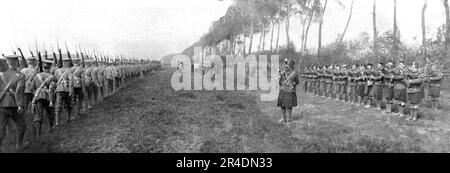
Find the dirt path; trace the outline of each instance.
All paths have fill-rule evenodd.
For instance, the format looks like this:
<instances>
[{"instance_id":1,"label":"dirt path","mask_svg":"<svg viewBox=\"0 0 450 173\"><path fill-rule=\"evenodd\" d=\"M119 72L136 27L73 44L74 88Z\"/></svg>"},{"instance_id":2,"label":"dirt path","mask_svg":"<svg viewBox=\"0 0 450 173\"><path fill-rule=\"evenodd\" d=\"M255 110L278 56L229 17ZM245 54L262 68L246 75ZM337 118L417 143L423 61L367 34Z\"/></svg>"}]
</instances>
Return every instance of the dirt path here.
<instances>
[{"instance_id":1,"label":"dirt path","mask_svg":"<svg viewBox=\"0 0 450 173\"><path fill-rule=\"evenodd\" d=\"M447 152L450 148L449 135L450 126L444 114L448 113L448 109L441 113L426 113L425 120L409 123L397 118L366 109L361 109L338 102L313 97L299 93L299 107L294 110L294 122L287 124L278 124L279 111L274 102L260 102L258 93L249 91L174 91L170 86L170 77L173 70L164 70L140 80L121 90L101 103L71 124L67 124L53 134L45 135L41 140L27 148L24 152L424 152Z\"/></svg>"}]
</instances>

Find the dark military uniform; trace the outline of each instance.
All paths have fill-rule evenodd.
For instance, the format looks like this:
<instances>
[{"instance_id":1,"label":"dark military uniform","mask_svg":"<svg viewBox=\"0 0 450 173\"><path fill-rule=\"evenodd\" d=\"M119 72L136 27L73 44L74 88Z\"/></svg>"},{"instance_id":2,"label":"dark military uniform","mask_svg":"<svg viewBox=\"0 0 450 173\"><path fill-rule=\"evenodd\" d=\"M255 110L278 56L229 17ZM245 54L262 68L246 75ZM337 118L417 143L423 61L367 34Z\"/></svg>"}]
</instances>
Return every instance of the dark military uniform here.
<instances>
[{"instance_id":1,"label":"dark military uniform","mask_svg":"<svg viewBox=\"0 0 450 173\"><path fill-rule=\"evenodd\" d=\"M392 111L392 107L394 95L393 73L393 68L388 66L382 69L384 70L382 71L383 75L383 96L382 96L386 103L386 112L389 113Z\"/></svg>"},{"instance_id":2,"label":"dark military uniform","mask_svg":"<svg viewBox=\"0 0 450 173\"><path fill-rule=\"evenodd\" d=\"M76 109L75 110L75 115L78 115L80 112L82 108L84 99L85 87L84 81L85 83L84 76L85 78L84 72L84 68L80 66L79 61L81 60L79 59L74 59L73 62L79 62L75 64L79 64L77 66L73 66L72 69L71 76L72 80L71 80L73 88L72 101L72 102Z\"/></svg>"},{"instance_id":3,"label":"dark military uniform","mask_svg":"<svg viewBox=\"0 0 450 173\"><path fill-rule=\"evenodd\" d=\"M383 84L382 77L382 73L381 69L375 69L377 70L373 70L372 73L371 79L373 82L373 86L370 92L370 97L375 101L377 106L375 107L379 110L381 110L381 103L383 91Z\"/></svg>"},{"instance_id":4,"label":"dark military uniform","mask_svg":"<svg viewBox=\"0 0 450 173\"><path fill-rule=\"evenodd\" d=\"M24 75L15 69L9 69L4 72L1 72L0 75L1 80L0 81L0 147L1 149L2 142L6 135L6 127L10 119L12 119L16 125L17 130L16 132L18 137L17 144L18 147L22 147L23 139L26 129L26 124L23 112L19 111L23 111L25 104L23 99L25 90L25 82L26 80ZM18 56L14 55L6 56L8 61L18 61Z\"/></svg>"},{"instance_id":5,"label":"dark military uniform","mask_svg":"<svg viewBox=\"0 0 450 173\"><path fill-rule=\"evenodd\" d=\"M396 100L399 107L399 111L397 114L397 115L402 116L404 115L404 111L406 99L406 91L405 82L404 80L406 76L405 75L405 70L404 68L396 67L393 72L394 90L394 99Z\"/></svg>"}]
</instances>

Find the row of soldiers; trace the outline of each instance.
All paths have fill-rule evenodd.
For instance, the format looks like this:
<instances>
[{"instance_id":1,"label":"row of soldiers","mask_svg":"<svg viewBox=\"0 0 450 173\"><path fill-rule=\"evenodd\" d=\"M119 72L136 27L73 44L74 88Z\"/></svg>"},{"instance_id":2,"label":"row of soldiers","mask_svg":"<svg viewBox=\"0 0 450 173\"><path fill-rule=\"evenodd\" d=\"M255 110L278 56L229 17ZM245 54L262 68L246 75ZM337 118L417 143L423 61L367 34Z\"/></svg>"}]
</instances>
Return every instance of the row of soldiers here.
<instances>
[{"instance_id":1,"label":"row of soldiers","mask_svg":"<svg viewBox=\"0 0 450 173\"><path fill-rule=\"evenodd\" d=\"M301 75L304 82L304 92L308 92L318 96L325 97L332 99L333 97L338 101L346 102L361 106L368 108L372 107L372 103L375 102L377 110L382 110L382 103L386 104L384 113L392 113L393 109L392 105L396 104L398 107L398 112L394 114L400 117L406 116L405 106L409 106L409 110L410 115L406 120L416 121L419 107L425 95L425 84L429 84L428 94L431 98L431 106L434 111L438 109L442 78L447 75L437 63L430 63L421 68L414 62L408 67L402 60L395 65L393 61L389 61L385 64L380 62L375 65L369 63L360 65L354 64L350 66L344 65L317 67L307 67Z\"/></svg>"},{"instance_id":2,"label":"row of soldiers","mask_svg":"<svg viewBox=\"0 0 450 173\"><path fill-rule=\"evenodd\" d=\"M2 142L6 135L6 128L10 119L12 119L16 125L16 148L20 150L23 146L23 140L27 126L25 120L27 116L33 116L33 132L34 140L38 139L41 135L44 118L48 119L49 131L51 132L62 124L61 123L63 112L68 116L64 118L68 124L71 121L82 112L92 108L96 104L104 98L112 94L136 79L144 76L155 70L159 69L160 65L154 63L124 62L114 63L105 61L87 60L76 58L70 58L70 54L62 54L60 59L62 62L62 67L56 67L55 60L50 57L43 60L34 56L29 57L25 59L18 55L12 55L4 56L8 65L7 69L0 73L0 153L1 151ZM22 61L26 61L27 68L19 68L20 57Z\"/></svg>"}]
</instances>

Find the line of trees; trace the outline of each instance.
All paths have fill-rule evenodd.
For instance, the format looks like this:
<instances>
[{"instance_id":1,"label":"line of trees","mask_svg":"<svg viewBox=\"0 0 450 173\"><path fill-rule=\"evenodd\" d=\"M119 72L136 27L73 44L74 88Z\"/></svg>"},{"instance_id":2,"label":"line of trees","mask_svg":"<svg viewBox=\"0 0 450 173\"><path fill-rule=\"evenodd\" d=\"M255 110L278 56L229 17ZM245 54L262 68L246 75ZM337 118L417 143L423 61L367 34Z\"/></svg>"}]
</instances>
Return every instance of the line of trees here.
<instances>
[{"instance_id":1,"label":"line of trees","mask_svg":"<svg viewBox=\"0 0 450 173\"><path fill-rule=\"evenodd\" d=\"M294 47L291 36L291 22L298 22L301 26L299 42L299 58L303 58L310 57L318 60L323 59L328 54L323 51L330 51L334 54L344 54L348 55L358 47L357 41L344 41L347 31L351 24L354 3L357 3L353 0L348 8L339 0L235 0L223 17L213 23L208 33L201 37L201 39L182 53L193 54L192 47L199 46L206 48L204 54L248 54L265 51L276 52L280 52L280 34L283 29L285 33L286 47ZM406 56L404 50L411 51L403 45L400 40L401 35L397 23L397 0L393 0L394 16L393 30L380 34L377 28L377 0L373 0L373 10L372 14L373 28L372 44L368 44L370 51L370 56L378 59L382 59ZM427 0L424 0L422 11L422 45L418 53L424 62L428 59L430 50L436 48L428 48L437 44L442 44L441 56L446 57L450 52L450 12L448 0L441 0L446 13L446 22L444 26L438 30L438 38L427 38L425 16L427 8ZM348 15L346 24L343 28L342 32L333 44L323 47L322 40L323 18L327 11L327 7L330 3L334 3L343 8L348 10ZM313 57L307 48L311 25L315 23L318 24L318 34L317 51ZM363 37L359 42L363 41L368 34L362 33ZM299 21L293 21L293 19L299 19ZM265 42L269 39L269 43Z\"/></svg>"}]
</instances>

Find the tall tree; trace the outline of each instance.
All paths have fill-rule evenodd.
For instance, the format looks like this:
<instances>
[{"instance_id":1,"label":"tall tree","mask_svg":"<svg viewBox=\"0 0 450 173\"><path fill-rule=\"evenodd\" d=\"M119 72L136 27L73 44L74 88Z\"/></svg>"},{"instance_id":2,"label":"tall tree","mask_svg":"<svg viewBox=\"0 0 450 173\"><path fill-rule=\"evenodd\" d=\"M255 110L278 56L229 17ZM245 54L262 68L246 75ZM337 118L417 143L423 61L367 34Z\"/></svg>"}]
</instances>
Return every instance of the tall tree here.
<instances>
[{"instance_id":1,"label":"tall tree","mask_svg":"<svg viewBox=\"0 0 450 173\"><path fill-rule=\"evenodd\" d=\"M450 21L450 9L448 4L448 0L443 0L444 4L445 11L446 15L446 21L445 42L445 50L444 54L447 59L449 57L447 57L450 53Z\"/></svg>"},{"instance_id":2,"label":"tall tree","mask_svg":"<svg viewBox=\"0 0 450 173\"><path fill-rule=\"evenodd\" d=\"M352 17L353 8L354 2L354 0L351 1L350 13L347 21L346 26L342 34L341 35L340 40L339 38L339 43L341 44L347 31L348 27Z\"/></svg>"},{"instance_id":3,"label":"tall tree","mask_svg":"<svg viewBox=\"0 0 450 173\"><path fill-rule=\"evenodd\" d=\"M397 0L394 0L394 19L393 36L394 40L393 41L393 51L394 57L398 57L398 39L399 41L398 33L397 16Z\"/></svg>"},{"instance_id":4,"label":"tall tree","mask_svg":"<svg viewBox=\"0 0 450 173\"><path fill-rule=\"evenodd\" d=\"M291 41L290 38L289 29L290 31L290 18L292 5L291 0L287 0L286 3L286 9L287 13L286 20L286 45L289 45Z\"/></svg>"},{"instance_id":5,"label":"tall tree","mask_svg":"<svg viewBox=\"0 0 450 173\"><path fill-rule=\"evenodd\" d=\"M378 50L377 43L378 37L377 24L376 11L377 0L373 0L373 10L372 14L373 26L373 52L376 57L378 54Z\"/></svg>"},{"instance_id":6,"label":"tall tree","mask_svg":"<svg viewBox=\"0 0 450 173\"><path fill-rule=\"evenodd\" d=\"M317 58L320 58L320 54L322 41L322 31L323 21L323 17L325 13L328 1L329 0L325 0L324 6L321 13L319 25L319 30L318 43L317 54Z\"/></svg>"},{"instance_id":7,"label":"tall tree","mask_svg":"<svg viewBox=\"0 0 450 173\"><path fill-rule=\"evenodd\" d=\"M423 62L426 63L427 61L427 53L426 36L426 25L425 16L427 5L427 0L424 0L424 5L423 5L421 17L422 17L422 46Z\"/></svg>"}]
</instances>

